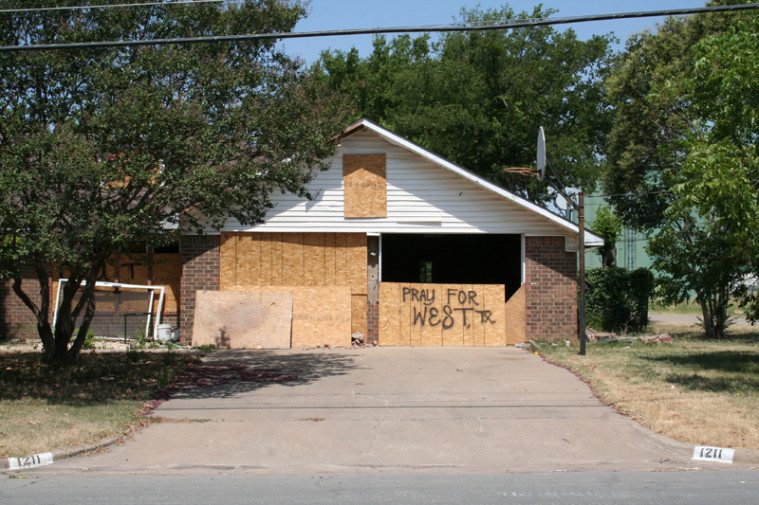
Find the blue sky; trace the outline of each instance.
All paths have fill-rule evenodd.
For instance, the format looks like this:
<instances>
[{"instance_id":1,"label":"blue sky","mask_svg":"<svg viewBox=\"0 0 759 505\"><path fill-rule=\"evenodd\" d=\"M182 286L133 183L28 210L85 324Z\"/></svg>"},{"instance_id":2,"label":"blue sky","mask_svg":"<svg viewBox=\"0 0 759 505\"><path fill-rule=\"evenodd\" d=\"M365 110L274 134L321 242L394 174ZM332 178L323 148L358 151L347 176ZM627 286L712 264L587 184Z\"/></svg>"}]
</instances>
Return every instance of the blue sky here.
<instances>
[{"instance_id":1,"label":"blue sky","mask_svg":"<svg viewBox=\"0 0 759 505\"><path fill-rule=\"evenodd\" d=\"M456 0L311 0L310 14L297 24L296 31L408 25L444 24L453 22L461 7L474 7L478 5L486 9L498 7L507 2L500 0L482 0L478 1ZM574 16L578 15L704 6L706 0L608 0L604 2L561 0L546 0L542 5L559 10L556 16ZM289 55L302 57L308 64L315 61L323 49L348 49L355 45L363 56L371 51L372 35L361 36L321 38L293 40L281 42ZM629 35L650 28L654 28L661 18L646 18L576 24L571 26L582 39L592 35L614 32L623 44ZM539 2L528 0L514 0L508 3L517 11L530 11Z\"/></svg>"}]
</instances>

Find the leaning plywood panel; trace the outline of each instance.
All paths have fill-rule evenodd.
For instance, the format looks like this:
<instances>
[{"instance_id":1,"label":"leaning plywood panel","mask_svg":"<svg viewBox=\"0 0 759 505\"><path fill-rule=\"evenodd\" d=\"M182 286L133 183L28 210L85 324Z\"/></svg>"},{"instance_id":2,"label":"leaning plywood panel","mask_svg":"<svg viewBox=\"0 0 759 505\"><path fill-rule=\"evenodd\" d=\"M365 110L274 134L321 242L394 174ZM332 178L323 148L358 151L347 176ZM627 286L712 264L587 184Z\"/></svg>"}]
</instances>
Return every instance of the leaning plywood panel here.
<instances>
[{"instance_id":1,"label":"leaning plywood panel","mask_svg":"<svg viewBox=\"0 0 759 505\"><path fill-rule=\"evenodd\" d=\"M193 328L192 345L196 346L209 344L221 349L281 349L290 347L293 306L293 295L284 292L226 291L202 291L196 291L196 305Z\"/></svg>"},{"instance_id":2,"label":"leaning plywood panel","mask_svg":"<svg viewBox=\"0 0 759 505\"><path fill-rule=\"evenodd\" d=\"M349 286L312 287L308 286L239 286L232 289L241 292L285 292L291 294L293 299L292 316L292 347L300 348L311 347L346 347L351 345L351 295Z\"/></svg>"},{"instance_id":3,"label":"leaning plywood panel","mask_svg":"<svg viewBox=\"0 0 759 505\"><path fill-rule=\"evenodd\" d=\"M526 304L525 287L521 286L509 299L505 305L505 318L506 344L512 344L526 341Z\"/></svg>"},{"instance_id":4,"label":"leaning plywood panel","mask_svg":"<svg viewBox=\"0 0 759 505\"><path fill-rule=\"evenodd\" d=\"M382 218L387 217L387 191L386 168L386 154L343 154L344 209L344 218Z\"/></svg>"}]
</instances>

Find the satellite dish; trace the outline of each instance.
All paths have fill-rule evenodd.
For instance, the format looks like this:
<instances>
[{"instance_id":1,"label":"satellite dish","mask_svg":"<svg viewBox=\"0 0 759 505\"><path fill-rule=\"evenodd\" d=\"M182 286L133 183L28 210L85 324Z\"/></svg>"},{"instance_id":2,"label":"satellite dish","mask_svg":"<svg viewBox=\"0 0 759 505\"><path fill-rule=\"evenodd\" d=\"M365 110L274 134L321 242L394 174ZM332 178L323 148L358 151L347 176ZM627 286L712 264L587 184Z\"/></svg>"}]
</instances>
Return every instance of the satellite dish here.
<instances>
[{"instance_id":1,"label":"satellite dish","mask_svg":"<svg viewBox=\"0 0 759 505\"><path fill-rule=\"evenodd\" d=\"M546 152L545 135L543 127L539 127L537 142L537 167L538 177L541 181L544 179L546 166Z\"/></svg>"}]
</instances>

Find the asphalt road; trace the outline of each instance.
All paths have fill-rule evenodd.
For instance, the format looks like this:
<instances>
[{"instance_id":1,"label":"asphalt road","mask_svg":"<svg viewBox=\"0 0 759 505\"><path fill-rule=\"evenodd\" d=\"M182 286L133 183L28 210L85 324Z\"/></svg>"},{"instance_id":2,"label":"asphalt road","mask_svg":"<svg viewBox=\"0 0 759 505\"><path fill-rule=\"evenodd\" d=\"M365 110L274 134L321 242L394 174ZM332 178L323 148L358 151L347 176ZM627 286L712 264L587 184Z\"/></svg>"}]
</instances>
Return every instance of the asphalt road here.
<instances>
[{"instance_id":1,"label":"asphalt road","mask_svg":"<svg viewBox=\"0 0 759 505\"><path fill-rule=\"evenodd\" d=\"M636 504L698 505L759 503L759 472L742 470L630 473L551 473L484 475L394 475L388 474L318 475L257 475L253 474L140 476L106 475L33 476L22 478L0 477L0 504L26 505L67 504L130 505L149 504L176 505L293 504L368 505L439 504L443 505L528 504L532 505L563 504L593 505Z\"/></svg>"}]
</instances>

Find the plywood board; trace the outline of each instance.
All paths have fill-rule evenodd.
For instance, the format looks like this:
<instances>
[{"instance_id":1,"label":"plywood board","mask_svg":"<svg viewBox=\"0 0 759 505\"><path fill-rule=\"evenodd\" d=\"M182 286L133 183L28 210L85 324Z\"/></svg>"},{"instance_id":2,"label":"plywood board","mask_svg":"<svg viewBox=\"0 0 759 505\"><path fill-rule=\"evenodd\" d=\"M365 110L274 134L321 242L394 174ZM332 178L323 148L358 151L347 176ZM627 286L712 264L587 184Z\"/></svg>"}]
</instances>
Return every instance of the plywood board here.
<instances>
[{"instance_id":1,"label":"plywood board","mask_svg":"<svg viewBox=\"0 0 759 505\"><path fill-rule=\"evenodd\" d=\"M488 322L483 322L484 332L484 340L483 345L488 346L506 346L505 323L505 286L488 285L484 287L482 291L484 299L484 306L492 311L488 316Z\"/></svg>"},{"instance_id":2,"label":"plywood board","mask_svg":"<svg viewBox=\"0 0 759 505\"><path fill-rule=\"evenodd\" d=\"M364 234L348 234L346 243L347 249L348 281L353 294L367 294L368 289L367 280L368 271L367 262L367 236Z\"/></svg>"},{"instance_id":3,"label":"plywood board","mask_svg":"<svg viewBox=\"0 0 759 505\"><path fill-rule=\"evenodd\" d=\"M191 345L196 346L211 344L220 349L281 349L290 347L293 306L293 296L286 292L224 291L210 291L198 290L196 294L196 304Z\"/></svg>"},{"instance_id":4,"label":"plywood board","mask_svg":"<svg viewBox=\"0 0 759 505\"><path fill-rule=\"evenodd\" d=\"M462 345L468 347L474 347L481 346L484 341L484 327L479 324L473 324L469 321L467 321L468 324L463 324L462 341ZM468 293L474 290L474 285L463 285L462 288Z\"/></svg>"},{"instance_id":5,"label":"plywood board","mask_svg":"<svg viewBox=\"0 0 759 505\"><path fill-rule=\"evenodd\" d=\"M261 282L262 285L280 285L284 283L283 268L283 255L284 245L281 233L271 233L267 235L267 239L271 242L272 256L272 267L270 281Z\"/></svg>"},{"instance_id":6,"label":"plywood board","mask_svg":"<svg viewBox=\"0 0 759 505\"><path fill-rule=\"evenodd\" d=\"M400 290L400 285L396 283L380 283L379 324L379 344L385 346L410 346L410 340L401 337L400 312L398 303Z\"/></svg>"},{"instance_id":7,"label":"plywood board","mask_svg":"<svg viewBox=\"0 0 759 505\"><path fill-rule=\"evenodd\" d=\"M305 261L303 243L304 238L302 233L288 233L282 235L283 252L282 253L283 259L282 282L285 285L304 285L304 265Z\"/></svg>"},{"instance_id":8,"label":"plywood board","mask_svg":"<svg viewBox=\"0 0 759 505\"><path fill-rule=\"evenodd\" d=\"M387 217L387 192L386 169L386 154L343 154L344 209L344 218L382 218Z\"/></svg>"},{"instance_id":9,"label":"plywood board","mask_svg":"<svg viewBox=\"0 0 759 505\"><path fill-rule=\"evenodd\" d=\"M426 323L423 320L421 325L417 325L419 332L419 345L426 347L439 347L444 345L444 338L450 346L452 342L456 342L460 345L462 332L460 327L456 327L444 328L442 324L447 315L439 309L439 305L433 302L426 307L429 312ZM439 284L430 284L426 285L436 293L441 293L445 285Z\"/></svg>"},{"instance_id":10,"label":"plywood board","mask_svg":"<svg viewBox=\"0 0 759 505\"><path fill-rule=\"evenodd\" d=\"M353 294L351 297L351 333L359 332L366 337L367 333L367 296L362 294L357 295Z\"/></svg>"},{"instance_id":11,"label":"plywood board","mask_svg":"<svg viewBox=\"0 0 759 505\"><path fill-rule=\"evenodd\" d=\"M323 245L323 234L307 233L304 236L303 252L304 256L304 273L303 284L307 286L316 286L323 285L325 274L325 253Z\"/></svg>"},{"instance_id":12,"label":"plywood board","mask_svg":"<svg viewBox=\"0 0 759 505\"><path fill-rule=\"evenodd\" d=\"M292 311L292 332L291 345L296 348L319 347L348 347L351 343L351 299L350 288L346 286L314 287L304 286L237 286L232 289L241 292L284 292L290 294L293 300Z\"/></svg>"},{"instance_id":13,"label":"plywood board","mask_svg":"<svg viewBox=\"0 0 759 505\"><path fill-rule=\"evenodd\" d=\"M505 285L424 284L411 283L380 283L380 345L443 346L504 346L506 341Z\"/></svg>"},{"instance_id":14,"label":"plywood board","mask_svg":"<svg viewBox=\"0 0 759 505\"><path fill-rule=\"evenodd\" d=\"M236 233L222 235L221 290L263 286L337 287L349 286L349 294L354 296L348 301L346 311L352 331L367 332L366 311L367 275L367 241L365 233ZM309 346L323 344L303 344Z\"/></svg>"},{"instance_id":15,"label":"plywood board","mask_svg":"<svg viewBox=\"0 0 759 505\"><path fill-rule=\"evenodd\" d=\"M236 248L238 236L234 234L222 233L220 237L220 289L226 289L227 287L236 285L236 267L237 261Z\"/></svg>"},{"instance_id":16,"label":"plywood board","mask_svg":"<svg viewBox=\"0 0 759 505\"><path fill-rule=\"evenodd\" d=\"M509 299L505 304L505 332L507 344L513 344L526 341L526 290L525 286L521 286Z\"/></svg>"}]
</instances>

